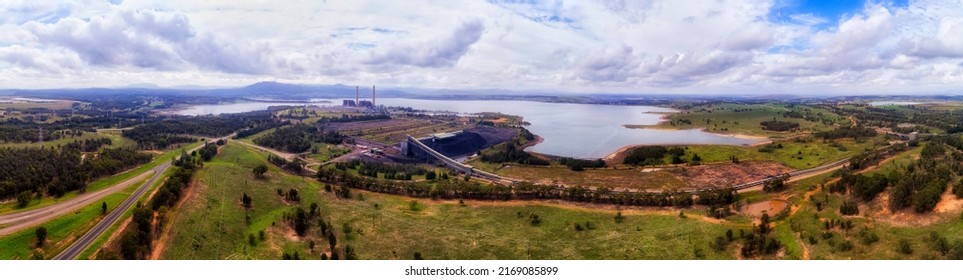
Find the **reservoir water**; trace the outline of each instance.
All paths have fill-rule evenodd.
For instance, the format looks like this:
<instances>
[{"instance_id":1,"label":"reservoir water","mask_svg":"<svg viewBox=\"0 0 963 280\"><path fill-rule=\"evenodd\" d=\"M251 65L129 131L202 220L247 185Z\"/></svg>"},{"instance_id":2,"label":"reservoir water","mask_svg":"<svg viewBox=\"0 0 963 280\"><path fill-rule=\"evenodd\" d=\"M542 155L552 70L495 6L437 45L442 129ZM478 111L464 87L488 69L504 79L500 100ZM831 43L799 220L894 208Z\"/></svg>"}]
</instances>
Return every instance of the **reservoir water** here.
<instances>
[{"instance_id":1,"label":"reservoir water","mask_svg":"<svg viewBox=\"0 0 963 280\"><path fill-rule=\"evenodd\" d=\"M489 100L427 100L396 98L378 98L378 105L411 107L415 109L434 110L464 113L497 112L521 116L532 125L525 127L531 132L542 137L544 141L529 148L528 151L560 156L583 158L600 158L615 152L625 146L647 144L703 144L748 145L761 141L705 132L697 129L683 130L635 129L625 128L624 124L653 125L658 123L663 114L677 112L672 109L650 106L636 106L554 103L525 101ZM270 106L289 105L307 105L330 106L341 103L340 100L317 99L306 103L283 102L264 102L250 101L228 104L197 105L174 113L188 115L235 113L266 109Z\"/></svg>"}]
</instances>

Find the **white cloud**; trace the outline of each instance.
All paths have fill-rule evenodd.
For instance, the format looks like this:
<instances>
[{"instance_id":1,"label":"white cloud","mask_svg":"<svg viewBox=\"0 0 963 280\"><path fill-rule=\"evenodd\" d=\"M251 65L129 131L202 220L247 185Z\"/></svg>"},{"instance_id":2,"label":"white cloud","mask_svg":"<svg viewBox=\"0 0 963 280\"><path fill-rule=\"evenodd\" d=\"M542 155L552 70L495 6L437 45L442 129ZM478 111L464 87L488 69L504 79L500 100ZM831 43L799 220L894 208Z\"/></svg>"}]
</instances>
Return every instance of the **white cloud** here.
<instances>
[{"instance_id":1,"label":"white cloud","mask_svg":"<svg viewBox=\"0 0 963 280\"><path fill-rule=\"evenodd\" d=\"M789 14L785 22L770 22L772 10L783 5L769 0L671 1L374 1L253 1L131 0L116 4L101 0L58 2L38 1L6 1L0 7L0 82L11 87L50 87L49 82L74 86L117 86L137 81L165 85L188 84L238 85L265 79L307 83L377 84L386 86L447 88L500 88L596 92L778 93L812 91L847 93L945 91L962 87L963 35L963 2L912 1L905 9L870 3L834 22L806 13Z\"/></svg>"},{"instance_id":2,"label":"white cloud","mask_svg":"<svg viewBox=\"0 0 963 280\"><path fill-rule=\"evenodd\" d=\"M409 65L421 67L450 67L457 63L461 57L467 53L468 49L480 39L485 28L481 21L473 20L464 23L454 30L450 35L427 42L421 42L391 46L386 51L373 54L365 63L377 65L387 64L402 65Z\"/></svg>"}]
</instances>

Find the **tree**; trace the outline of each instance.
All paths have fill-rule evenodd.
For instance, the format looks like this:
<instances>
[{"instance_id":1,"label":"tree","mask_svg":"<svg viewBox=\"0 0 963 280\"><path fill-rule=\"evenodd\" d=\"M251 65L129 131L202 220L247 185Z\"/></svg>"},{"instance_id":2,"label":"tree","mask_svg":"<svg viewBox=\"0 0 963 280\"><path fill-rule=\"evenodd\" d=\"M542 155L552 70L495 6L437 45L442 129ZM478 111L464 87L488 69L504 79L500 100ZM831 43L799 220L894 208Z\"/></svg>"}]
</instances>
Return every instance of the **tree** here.
<instances>
[{"instance_id":1,"label":"tree","mask_svg":"<svg viewBox=\"0 0 963 280\"><path fill-rule=\"evenodd\" d=\"M309 209L309 216L312 217L317 217L320 215L319 206L316 202L312 202Z\"/></svg>"},{"instance_id":2,"label":"tree","mask_svg":"<svg viewBox=\"0 0 963 280\"><path fill-rule=\"evenodd\" d=\"M956 185L953 186L953 192L957 199L958 198L963 198L963 181L959 181Z\"/></svg>"},{"instance_id":3,"label":"tree","mask_svg":"<svg viewBox=\"0 0 963 280\"><path fill-rule=\"evenodd\" d=\"M107 207L108 209L106 202L103 202L101 206L101 214L104 215L107 213Z\"/></svg>"},{"instance_id":4,"label":"tree","mask_svg":"<svg viewBox=\"0 0 963 280\"><path fill-rule=\"evenodd\" d=\"M913 250L911 244L908 240L904 239L900 239L898 245L898 252L908 255L913 253Z\"/></svg>"},{"instance_id":5,"label":"tree","mask_svg":"<svg viewBox=\"0 0 963 280\"><path fill-rule=\"evenodd\" d=\"M356 257L353 247L349 245L346 245L344 251L345 249L345 259L348 260L355 260L357 259L357 255Z\"/></svg>"},{"instance_id":6,"label":"tree","mask_svg":"<svg viewBox=\"0 0 963 280\"><path fill-rule=\"evenodd\" d=\"M780 176L770 180L766 181L763 186L763 192L776 192L784 190L787 186L785 182L788 179L787 176Z\"/></svg>"},{"instance_id":7,"label":"tree","mask_svg":"<svg viewBox=\"0 0 963 280\"><path fill-rule=\"evenodd\" d=\"M252 199L245 191L242 196L242 203L244 207L249 209L250 208L252 207Z\"/></svg>"},{"instance_id":8,"label":"tree","mask_svg":"<svg viewBox=\"0 0 963 280\"><path fill-rule=\"evenodd\" d=\"M19 194L16 198L17 202L17 208L23 208L30 204L31 199L31 195L28 191L24 191Z\"/></svg>"},{"instance_id":9,"label":"tree","mask_svg":"<svg viewBox=\"0 0 963 280\"><path fill-rule=\"evenodd\" d=\"M701 162L701 157L697 154L693 154L691 161L694 162Z\"/></svg>"},{"instance_id":10,"label":"tree","mask_svg":"<svg viewBox=\"0 0 963 280\"><path fill-rule=\"evenodd\" d=\"M37 239L36 247L43 247L44 244L46 240L47 234L48 233L46 228L42 226L38 227L35 231L35 235Z\"/></svg>"},{"instance_id":11,"label":"tree","mask_svg":"<svg viewBox=\"0 0 963 280\"><path fill-rule=\"evenodd\" d=\"M264 164L262 163L257 166L253 168L253 172L256 178L264 178L265 173L268 171L268 167Z\"/></svg>"},{"instance_id":12,"label":"tree","mask_svg":"<svg viewBox=\"0 0 963 280\"><path fill-rule=\"evenodd\" d=\"M425 176L426 176L426 180L434 180L436 179L436 175L435 171L428 171Z\"/></svg>"},{"instance_id":13,"label":"tree","mask_svg":"<svg viewBox=\"0 0 963 280\"><path fill-rule=\"evenodd\" d=\"M840 213L843 215L857 215L859 213L857 202L848 200L843 202L843 203L840 207Z\"/></svg>"},{"instance_id":14,"label":"tree","mask_svg":"<svg viewBox=\"0 0 963 280\"><path fill-rule=\"evenodd\" d=\"M291 188L286 194L286 199L292 202L300 202L301 199L297 190L293 188Z\"/></svg>"},{"instance_id":15,"label":"tree","mask_svg":"<svg viewBox=\"0 0 963 280\"><path fill-rule=\"evenodd\" d=\"M759 233L764 235L768 233L770 230L769 225L770 221L770 217L767 213L763 213L760 219L760 224L758 225L758 229Z\"/></svg>"},{"instance_id":16,"label":"tree","mask_svg":"<svg viewBox=\"0 0 963 280\"><path fill-rule=\"evenodd\" d=\"M335 230L330 230L332 231L328 231L328 237L330 247L332 251L336 251L335 250L337 243L337 239L334 234L333 231Z\"/></svg>"},{"instance_id":17,"label":"tree","mask_svg":"<svg viewBox=\"0 0 963 280\"><path fill-rule=\"evenodd\" d=\"M537 226L541 224L542 220L540 218L537 214L531 213L529 217L531 225L533 226Z\"/></svg>"},{"instance_id":18,"label":"tree","mask_svg":"<svg viewBox=\"0 0 963 280\"><path fill-rule=\"evenodd\" d=\"M309 226L308 216L307 212L305 212L303 208L298 207L293 215L292 220L292 226L299 237L300 236L304 236L306 233Z\"/></svg>"}]
</instances>

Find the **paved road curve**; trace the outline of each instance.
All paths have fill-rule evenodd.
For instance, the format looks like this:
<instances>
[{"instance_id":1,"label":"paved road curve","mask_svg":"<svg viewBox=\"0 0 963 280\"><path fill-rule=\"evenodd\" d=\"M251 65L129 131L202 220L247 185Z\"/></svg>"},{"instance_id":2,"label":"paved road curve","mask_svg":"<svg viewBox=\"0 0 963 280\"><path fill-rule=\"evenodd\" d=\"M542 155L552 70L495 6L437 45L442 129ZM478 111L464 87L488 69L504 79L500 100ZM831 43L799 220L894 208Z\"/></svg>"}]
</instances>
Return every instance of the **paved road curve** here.
<instances>
[{"instance_id":1,"label":"paved road curve","mask_svg":"<svg viewBox=\"0 0 963 280\"><path fill-rule=\"evenodd\" d=\"M53 259L64 260L74 259L88 247L126 212L166 171L171 166L171 162L166 162L156 168L153 176L141 186L119 206L112 211L89 231Z\"/></svg>"}]
</instances>

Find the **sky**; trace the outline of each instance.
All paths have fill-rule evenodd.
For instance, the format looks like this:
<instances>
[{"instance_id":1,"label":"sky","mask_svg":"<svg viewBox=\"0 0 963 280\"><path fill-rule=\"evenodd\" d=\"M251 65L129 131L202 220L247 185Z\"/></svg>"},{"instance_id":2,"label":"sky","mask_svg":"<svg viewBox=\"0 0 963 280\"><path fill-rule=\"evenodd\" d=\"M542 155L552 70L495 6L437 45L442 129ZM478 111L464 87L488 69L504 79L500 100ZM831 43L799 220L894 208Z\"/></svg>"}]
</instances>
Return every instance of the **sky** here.
<instances>
[{"instance_id":1,"label":"sky","mask_svg":"<svg viewBox=\"0 0 963 280\"><path fill-rule=\"evenodd\" d=\"M0 88L52 88L119 87L141 84L165 86L191 85L233 87L264 81L309 84L375 85L388 88L489 89L569 93L726 94L963 94L963 1L874 1L737 0L663 1L629 0L534 1L518 0L461 1L304 1L86 0L70 1L4 0L0 2Z\"/></svg>"}]
</instances>

